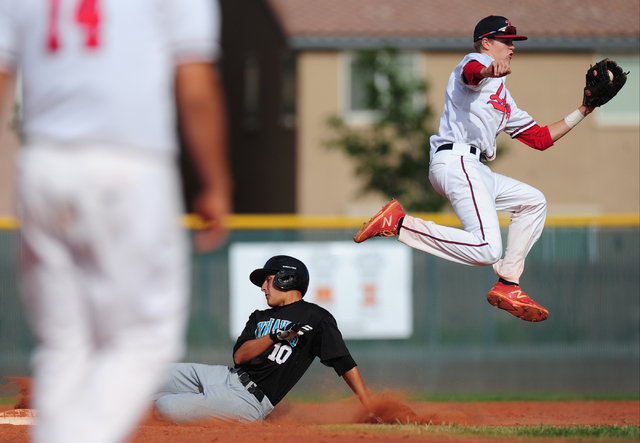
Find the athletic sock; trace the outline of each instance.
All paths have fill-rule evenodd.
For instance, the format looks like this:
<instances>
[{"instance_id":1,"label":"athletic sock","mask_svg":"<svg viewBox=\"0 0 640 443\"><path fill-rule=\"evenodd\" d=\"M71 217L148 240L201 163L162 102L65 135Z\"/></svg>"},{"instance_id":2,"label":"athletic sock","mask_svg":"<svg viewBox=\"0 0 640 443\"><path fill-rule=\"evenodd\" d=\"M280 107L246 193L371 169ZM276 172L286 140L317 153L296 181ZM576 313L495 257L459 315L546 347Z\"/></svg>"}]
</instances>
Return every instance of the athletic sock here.
<instances>
[{"instance_id":1,"label":"athletic sock","mask_svg":"<svg viewBox=\"0 0 640 443\"><path fill-rule=\"evenodd\" d=\"M503 284L503 285L514 286L518 286L518 284L516 283L511 282L506 280L502 278L499 278L499 282Z\"/></svg>"}]
</instances>

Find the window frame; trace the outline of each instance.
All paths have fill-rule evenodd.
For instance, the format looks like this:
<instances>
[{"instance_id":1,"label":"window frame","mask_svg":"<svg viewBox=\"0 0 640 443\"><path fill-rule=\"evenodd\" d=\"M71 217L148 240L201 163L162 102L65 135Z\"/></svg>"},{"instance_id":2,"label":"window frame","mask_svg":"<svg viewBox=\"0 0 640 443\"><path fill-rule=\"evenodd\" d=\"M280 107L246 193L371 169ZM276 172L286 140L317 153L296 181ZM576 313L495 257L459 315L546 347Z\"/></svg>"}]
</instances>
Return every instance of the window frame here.
<instances>
[{"instance_id":1,"label":"window frame","mask_svg":"<svg viewBox=\"0 0 640 443\"><path fill-rule=\"evenodd\" d=\"M349 50L341 53L340 68L341 66L339 91L340 97L340 109L343 120L346 124L353 125L369 125L374 123L379 117L379 113L374 110L353 110L351 104L352 95L351 86L351 76L353 60L357 57L357 50ZM397 53L401 57L411 57L413 64L413 69L417 79L425 80L426 69L425 68L425 56L423 52L416 50L402 50ZM416 102L419 101L426 104L426 94L420 94L420 97L415 98Z\"/></svg>"},{"instance_id":2,"label":"window frame","mask_svg":"<svg viewBox=\"0 0 640 443\"><path fill-rule=\"evenodd\" d=\"M640 126L640 105L637 113L633 113L628 111L615 111L615 103L622 94L634 93L627 88L635 82L637 95L635 103L640 102L640 87L636 77L634 80L633 72L640 72L640 53L636 51L633 52L621 52L614 54L595 53L593 64L606 58L619 62L625 72L632 71L625 85L618 95L605 105L596 109L594 113L595 119L597 124L602 127L624 126L629 127ZM635 58L637 65L630 62Z\"/></svg>"}]
</instances>

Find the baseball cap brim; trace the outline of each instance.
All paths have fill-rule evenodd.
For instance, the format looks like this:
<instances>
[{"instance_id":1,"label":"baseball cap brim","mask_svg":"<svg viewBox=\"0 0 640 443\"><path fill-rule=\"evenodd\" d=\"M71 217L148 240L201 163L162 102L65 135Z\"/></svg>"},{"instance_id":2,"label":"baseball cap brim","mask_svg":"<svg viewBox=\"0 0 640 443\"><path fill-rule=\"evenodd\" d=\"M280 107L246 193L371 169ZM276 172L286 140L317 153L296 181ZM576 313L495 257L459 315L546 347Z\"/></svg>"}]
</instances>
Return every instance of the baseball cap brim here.
<instances>
[{"instance_id":1,"label":"baseball cap brim","mask_svg":"<svg viewBox=\"0 0 640 443\"><path fill-rule=\"evenodd\" d=\"M261 269L257 269L252 272L249 277L251 282L258 287L262 287L265 279L268 275L273 275L277 274L280 270L272 269L267 269L263 268Z\"/></svg>"},{"instance_id":2,"label":"baseball cap brim","mask_svg":"<svg viewBox=\"0 0 640 443\"><path fill-rule=\"evenodd\" d=\"M520 41L529 39L528 38L528 37L520 35L497 35L495 34L490 37L496 38L511 39L515 41Z\"/></svg>"}]
</instances>

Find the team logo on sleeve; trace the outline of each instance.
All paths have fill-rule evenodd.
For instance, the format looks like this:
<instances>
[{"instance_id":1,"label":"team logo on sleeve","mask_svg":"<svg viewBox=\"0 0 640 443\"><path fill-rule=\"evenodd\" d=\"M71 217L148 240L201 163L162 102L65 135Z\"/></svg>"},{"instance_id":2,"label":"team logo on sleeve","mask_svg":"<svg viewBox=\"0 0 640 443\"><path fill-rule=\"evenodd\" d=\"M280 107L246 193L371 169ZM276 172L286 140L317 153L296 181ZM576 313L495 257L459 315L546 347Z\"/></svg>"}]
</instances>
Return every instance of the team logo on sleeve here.
<instances>
[{"instance_id":1,"label":"team logo on sleeve","mask_svg":"<svg viewBox=\"0 0 640 443\"><path fill-rule=\"evenodd\" d=\"M507 95L505 91L504 98L500 98L500 93L501 95L504 85L502 82L496 93L491 95L488 102L497 110L503 113L507 116L507 119L509 119L511 114L511 110L510 106L507 102Z\"/></svg>"}]
</instances>

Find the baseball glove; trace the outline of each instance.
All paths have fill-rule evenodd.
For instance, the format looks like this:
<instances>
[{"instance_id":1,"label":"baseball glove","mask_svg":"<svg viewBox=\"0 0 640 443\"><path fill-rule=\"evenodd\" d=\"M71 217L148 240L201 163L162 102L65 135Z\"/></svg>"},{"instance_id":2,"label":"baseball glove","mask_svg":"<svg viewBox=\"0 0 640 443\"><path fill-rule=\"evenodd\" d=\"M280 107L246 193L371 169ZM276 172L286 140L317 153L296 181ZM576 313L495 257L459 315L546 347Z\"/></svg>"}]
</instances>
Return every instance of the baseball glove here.
<instances>
[{"instance_id":1,"label":"baseball glove","mask_svg":"<svg viewBox=\"0 0 640 443\"><path fill-rule=\"evenodd\" d=\"M616 62L607 58L597 63L589 68L586 74L586 85L584 89L583 101L583 105L590 107L598 107L604 105L614 97L625 84L629 72L625 73L622 69Z\"/></svg>"}]
</instances>

